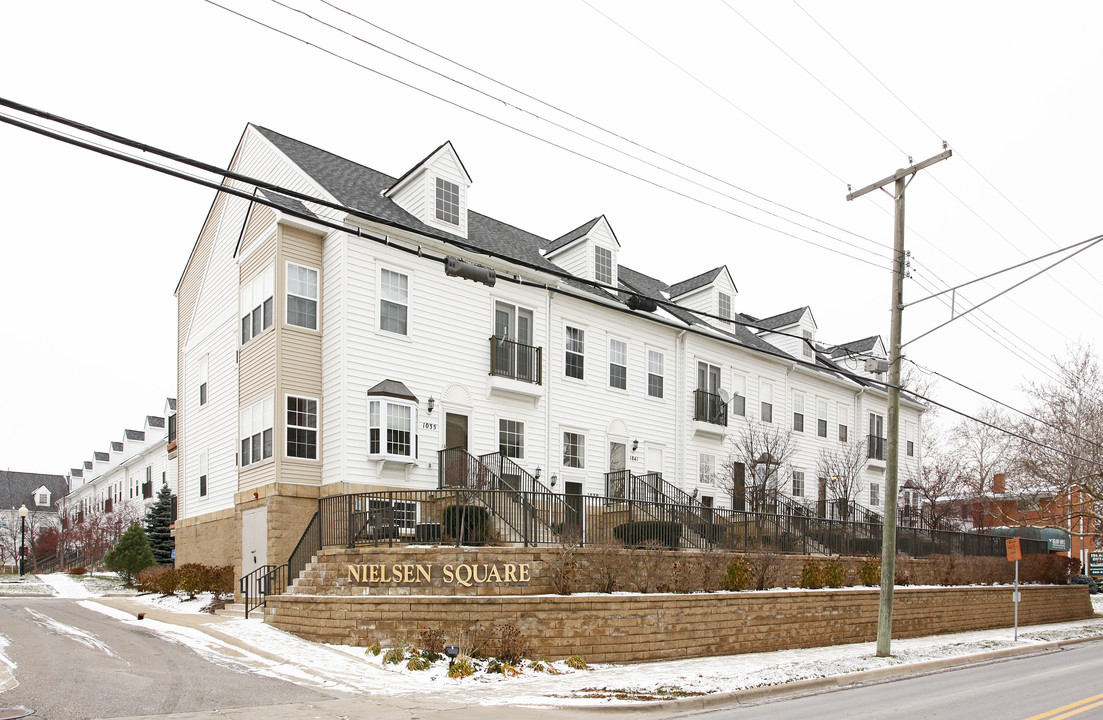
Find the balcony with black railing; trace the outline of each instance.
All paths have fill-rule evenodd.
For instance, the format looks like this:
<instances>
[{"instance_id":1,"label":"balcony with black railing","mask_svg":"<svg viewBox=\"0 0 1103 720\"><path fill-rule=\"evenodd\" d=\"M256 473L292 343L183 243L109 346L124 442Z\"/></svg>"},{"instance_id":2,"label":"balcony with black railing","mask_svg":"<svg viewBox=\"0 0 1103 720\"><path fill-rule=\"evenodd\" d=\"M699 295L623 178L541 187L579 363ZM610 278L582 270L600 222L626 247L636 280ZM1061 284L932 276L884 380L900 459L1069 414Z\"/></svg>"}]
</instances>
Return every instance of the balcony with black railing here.
<instances>
[{"instance_id":1,"label":"balcony with black railing","mask_svg":"<svg viewBox=\"0 0 1103 720\"><path fill-rule=\"evenodd\" d=\"M728 425L728 409L726 405L718 394L699 389L694 391L694 422L703 424L695 427L697 432L709 432L722 433L722 429Z\"/></svg>"},{"instance_id":2,"label":"balcony with black railing","mask_svg":"<svg viewBox=\"0 0 1103 720\"><path fill-rule=\"evenodd\" d=\"M501 337L495 336L489 339L490 357L490 390L505 393L533 397L543 396L542 377L542 348L531 346Z\"/></svg>"},{"instance_id":3,"label":"balcony with black railing","mask_svg":"<svg viewBox=\"0 0 1103 720\"><path fill-rule=\"evenodd\" d=\"M872 460L885 461L885 448L886 438L870 435L868 437L868 458Z\"/></svg>"}]
</instances>

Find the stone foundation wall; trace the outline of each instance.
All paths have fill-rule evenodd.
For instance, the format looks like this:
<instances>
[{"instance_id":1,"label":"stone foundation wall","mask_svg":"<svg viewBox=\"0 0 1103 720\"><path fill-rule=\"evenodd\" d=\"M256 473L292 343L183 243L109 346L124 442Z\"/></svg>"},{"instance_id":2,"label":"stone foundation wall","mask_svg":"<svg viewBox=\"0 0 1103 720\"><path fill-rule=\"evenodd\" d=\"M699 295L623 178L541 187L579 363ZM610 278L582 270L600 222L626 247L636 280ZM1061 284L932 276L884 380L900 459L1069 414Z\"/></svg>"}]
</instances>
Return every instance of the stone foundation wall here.
<instances>
[{"instance_id":1,"label":"stone foundation wall","mask_svg":"<svg viewBox=\"0 0 1103 720\"><path fill-rule=\"evenodd\" d=\"M648 583L677 590L694 591L703 588L718 589L734 553L720 552L610 550L606 548L577 548L568 558L560 548L466 547L410 547L397 545L393 548L383 547L324 548L292 586L291 593L314 595L479 595L486 596L555 594L554 573L566 563L573 563L573 569L562 571L572 573L577 580L571 592L585 592L595 589L591 578L596 573L608 571L614 576L617 589L635 591ZM432 565L439 569L444 565L498 566L501 575L503 565L529 564L531 577L528 583L501 581L474 584L468 587L446 581L438 571L428 584L415 576L412 582L400 581L350 582L349 565L367 566L384 563L390 566ZM810 556L794 555L775 555L778 576L772 585L798 585L802 568ZM848 568L855 579L864 558L837 558ZM814 556L816 561L827 561L824 556Z\"/></svg>"},{"instance_id":2,"label":"stone foundation wall","mask_svg":"<svg viewBox=\"0 0 1103 720\"><path fill-rule=\"evenodd\" d=\"M214 566L231 565L240 570L241 538L240 520L238 514L233 508L200 516L176 520L174 532L176 555L175 563L177 567L186 563L197 563Z\"/></svg>"},{"instance_id":3,"label":"stone foundation wall","mask_svg":"<svg viewBox=\"0 0 1103 720\"><path fill-rule=\"evenodd\" d=\"M287 595L270 597L265 611L266 622L313 641L362 646L393 646L404 641L417 642L423 630L440 630L448 642L464 641L497 626L514 625L530 643L530 657L553 660L579 654L590 662L626 662L697 657L873 641L876 637L878 590L861 589L658 595L487 596ZM1010 587L904 588L894 590L894 638L1012 626L1014 611ZM1020 625L1068 621L1091 617L1093 613L1086 586L1023 586L1019 615ZM492 645L483 650L493 655Z\"/></svg>"}]
</instances>

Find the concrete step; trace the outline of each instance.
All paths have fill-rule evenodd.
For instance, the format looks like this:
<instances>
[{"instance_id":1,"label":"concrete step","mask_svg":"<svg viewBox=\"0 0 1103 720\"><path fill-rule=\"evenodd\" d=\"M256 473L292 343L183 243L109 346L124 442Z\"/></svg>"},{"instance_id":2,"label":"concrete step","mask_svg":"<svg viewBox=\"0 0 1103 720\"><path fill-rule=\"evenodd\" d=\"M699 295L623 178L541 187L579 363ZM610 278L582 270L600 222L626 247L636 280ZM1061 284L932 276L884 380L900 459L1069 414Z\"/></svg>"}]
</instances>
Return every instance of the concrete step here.
<instances>
[{"instance_id":1,"label":"concrete step","mask_svg":"<svg viewBox=\"0 0 1103 720\"><path fill-rule=\"evenodd\" d=\"M227 605L223 608L217 609L214 614L219 616L236 617L245 618L245 607L244 603L233 603ZM259 615L262 613L256 613Z\"/></svg>"}]
</instances>

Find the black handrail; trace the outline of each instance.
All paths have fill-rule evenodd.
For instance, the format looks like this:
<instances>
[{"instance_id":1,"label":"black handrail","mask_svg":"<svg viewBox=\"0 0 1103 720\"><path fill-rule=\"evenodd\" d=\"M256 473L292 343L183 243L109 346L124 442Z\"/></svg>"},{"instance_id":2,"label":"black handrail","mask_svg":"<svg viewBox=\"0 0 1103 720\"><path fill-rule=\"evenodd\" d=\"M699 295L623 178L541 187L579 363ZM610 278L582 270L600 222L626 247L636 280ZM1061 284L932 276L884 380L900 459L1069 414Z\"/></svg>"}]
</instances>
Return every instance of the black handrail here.
<instances>
[{"instance_id":1,"label":"black handrail","mask_svg":"<svg viewBox=\"0 0 1103 720\"><path fill-rule=\"evenodd\" d=\"M281 565L263 565L242 578L240 582L240 590L244 600L245 616L247 620L250 611L266 605L266 600L269 595L282 594L288 586L288 564Z\"/></svg>"},{"instance_id":2,"label":"black handrail","mask_svg":"<svg viewBox=\"0 0 1103 720\"><path fill-rule=\"evenodd\" d=\"M505 377L535 384L542 384L542 348L527 345L502 337L494 336L489 339L490 343L490 375Z\"/></svg>"}]
</instances>

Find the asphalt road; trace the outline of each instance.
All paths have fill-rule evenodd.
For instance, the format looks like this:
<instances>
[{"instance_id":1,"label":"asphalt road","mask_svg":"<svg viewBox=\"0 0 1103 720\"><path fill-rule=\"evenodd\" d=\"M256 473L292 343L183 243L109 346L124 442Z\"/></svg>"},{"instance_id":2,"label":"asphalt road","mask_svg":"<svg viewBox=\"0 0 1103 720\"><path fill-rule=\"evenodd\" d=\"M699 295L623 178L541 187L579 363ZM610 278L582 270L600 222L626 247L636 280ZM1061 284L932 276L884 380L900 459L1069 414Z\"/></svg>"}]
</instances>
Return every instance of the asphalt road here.
<instances>
[{"instance_id":1,"label":"asphalt road","mask_svg":"<svg viewBox=\"0 0 1103 720\"><path fill-rule=\"evenodd\" d=\"M766 700L757 704L690 715L696 720L809 720L857 720L901 717L910 720L1063 720L1067 719L1085 720L1103 717L1103 641L1082 644L1057 651L946 671L879 684L845 689L790 699Z\"/></svg>"},{"instance_id":2,"label":"asphalt road","mask_svg":"<svg viewBox=\"0 0 1103 720\"><path fill-rule=\"evenodd\" d=\"M237 707L327 701L331 697L284 681L245 672L235 666L214 664L192 649L153 632L80 606L76 600L41 598L1 598L0 603L0 644L7 644L2 653L17 665L13 673L19 685L0 693L0 708L23 706L35 710L34 720L77 720L200 711Z\"/></svg>"}]
</instances>

